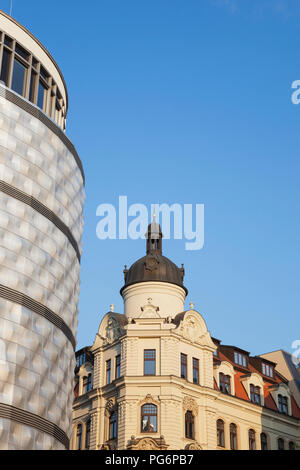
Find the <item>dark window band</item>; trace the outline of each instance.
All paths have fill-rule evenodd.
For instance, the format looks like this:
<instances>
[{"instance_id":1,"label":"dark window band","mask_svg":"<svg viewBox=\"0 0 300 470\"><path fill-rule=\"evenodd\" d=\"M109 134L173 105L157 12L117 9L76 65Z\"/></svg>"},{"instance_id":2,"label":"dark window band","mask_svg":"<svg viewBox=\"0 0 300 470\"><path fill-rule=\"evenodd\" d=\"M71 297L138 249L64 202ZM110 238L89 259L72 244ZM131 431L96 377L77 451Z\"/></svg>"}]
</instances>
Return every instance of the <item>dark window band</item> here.
<instances>
[{"instance_id":1,"label":"dark window band","mask_svg":"<svg viewBox=\"0 0 300 470\"><path fill-rule=\"evenodd\" d=\"M25 294L19 292L15 290L0 284L0 297L1 297L7 300L25 307L31 310L35 313L45 318L53 324L63 332L72 345L74 350L76 346L76 341L71 330L61 317L56 314L52 310L36 301Z\"/></svg>"},{"instance_id":2,"label":"dark window band","mask_svg":"<svg viewBox=\"0 0 300 470\"><path fill-rule=\"evenodd\" d=\"M71 142L66 136L64 132L49 118L39 109L23 98L19 96L12 92L4 86L0 86L0 96L6 99L16 105L36 118L40 121L54 133L65 145L72 154L78 166L82 176L84 185L85 179L83 167L80 159L76 150L74 146Z\"/></svg>"},{"instance_id":3,"label":"dark window band","mask_svg":"<svg viewBox=\"0 0 300 470\"><path fill-rule=\"evenodd\" d=\"M32 427L53 437L64 445L67 450L69 447L69 439L65 432L55 424L35 414L7 404L0 403L0 417L14 421L24 425Z\"/></svg>"},{"instance_id":4,"label":"dark window band","mask_svg":"<svg viewBox=\"0 0 300 470\"><path fill-rule=\"evenodd\" d=\"M75 251L78 259L80 263L81 257L77 242L76 241L70 230L57 216L54 212L49 209L35 198L10 185L5 182L0 180L0 191L28 205L45 217L50 221L60 230L61 230L68 239Z\"/></svg>"}]
</instances>

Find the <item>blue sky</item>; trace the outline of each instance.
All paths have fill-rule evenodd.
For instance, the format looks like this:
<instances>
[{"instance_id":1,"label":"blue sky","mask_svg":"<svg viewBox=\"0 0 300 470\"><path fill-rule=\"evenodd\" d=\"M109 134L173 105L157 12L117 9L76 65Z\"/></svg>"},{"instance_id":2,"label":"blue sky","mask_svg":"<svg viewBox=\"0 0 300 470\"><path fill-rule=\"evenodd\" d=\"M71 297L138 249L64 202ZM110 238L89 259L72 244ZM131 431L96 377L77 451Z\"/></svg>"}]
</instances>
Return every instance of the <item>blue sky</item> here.
<instances>
[{"instance_id":1,"label":"blue sky","mask_svg":"<svg viewBox=\"0 0 300 470\"><path fill-rule=\"evenodd\" d=\"M299 267L300 263L299 184L300 165L299 161L300 107L291 103L291 83L300 78L299 32L300 28L300 5L298 0L93 0L88 2L52 0L50 9L43 7L39 0L13 0L13 16L33 32L50 51L61 68L68 86L70 104L66 131L80 154L86 172L86 196L78 339L78 347L92 344L101 318L113 302L122 313L122 300L119 293L123 280L123 268L145 254L145 240L99 241L96 237L96 208L101 203L117 204L119 195L126 195L129 203L181 203L203 203L205 207L205 247L198 252L185 251L185 240L165 240L163 253L178 264L185 263L185 284L189 290L187 302L192 301L205 319L212 335L222 340L223 344L233 344L257 354L280 348L291 351L291 343L299 337ZM1 8L9 13L9 0L1 0Z\"/></svg>"}]
</instances>

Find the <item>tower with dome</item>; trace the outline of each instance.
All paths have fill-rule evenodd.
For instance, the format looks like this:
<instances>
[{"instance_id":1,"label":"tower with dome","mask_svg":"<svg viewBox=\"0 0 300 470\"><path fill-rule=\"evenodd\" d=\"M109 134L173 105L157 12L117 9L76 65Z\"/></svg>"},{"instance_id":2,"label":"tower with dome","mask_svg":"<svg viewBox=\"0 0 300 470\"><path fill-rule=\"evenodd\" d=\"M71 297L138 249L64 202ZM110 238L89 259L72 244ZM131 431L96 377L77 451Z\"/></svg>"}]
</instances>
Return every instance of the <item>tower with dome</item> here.
<instances>
[{"instance_id":1,"label":"tower with dome","mask_svg":"<svg viewBox=\"0 0 300 470\"><path fill-rule=\"evenodd\" d=\"M282 445L287 449L295 449L300 442L300 393L292 393L288 381L277 369L277 364L261 356L252 357L250 353L238 347L222 345L221 341L211 336L204 318L191 304L185 309L187 290L184 284L184 267L178 267L169 259L163 255L162 245L163 237L160 225L153 220L146 233L146 254L124 270L124 284L120 291L124 304L124 313L116 313L113 304L101 321L92 346L83 348L76 353L77 358L75 396L73 408L73 434L71 442L71 449L114 450L151 450L276 449Z\"/></svg>"}]
</instances>

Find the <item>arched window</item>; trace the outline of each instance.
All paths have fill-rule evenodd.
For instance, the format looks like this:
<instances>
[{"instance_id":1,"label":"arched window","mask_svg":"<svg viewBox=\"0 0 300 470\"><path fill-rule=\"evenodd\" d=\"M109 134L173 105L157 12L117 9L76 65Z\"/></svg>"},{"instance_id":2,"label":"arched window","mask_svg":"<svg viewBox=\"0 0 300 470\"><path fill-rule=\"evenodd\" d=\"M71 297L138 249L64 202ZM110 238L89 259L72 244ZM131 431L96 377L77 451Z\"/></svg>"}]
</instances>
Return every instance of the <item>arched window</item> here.
<instances>
[{"instance_id":1,"label":"arched window","mask_svg":"<svg viewBox=\"0 0 300 470\"><path fill-rule=\"evenodd\" d=\"M267 435L265 433L261 433L260 437L261 441L261 450L268 450L268 448Z\"/></svg>"},{"instance_id":2,"label":"arched window","mask_svg":"<svg viewBox=\"0 0 300 470\"><path fill-rule=\"evenodd\" d=\"M88 374L88 376L83 378L83 393L85 393L89 392L92 388L92 374Z\"/></svg>"},{"instance_id":3,"label":"arched window","mask_svg":"<svg viewBox=\"0 0 300 470\"><path fill-rule=\"evenodd\" d=\"M255 431L252 429L250 429L249 432L249 449L252 450L256 450L256 438Z\"/></svg>"},{"instance_id":4,"label":"arched window","mask_svg":"<svg viewBox=\"0 0 300 470\"><path fill-rule=\"evenodd\" d=\"M113 411L110 416L109 421L109 439L116 439L117 437L117 411Z\"/></svg>"},{"instance_id":5,"label":"arched window","mask_svg":"<svg viewBox=\"0 0 300 470\"><path fill-rule=\"evenodd\" d=\"M284 440L281 438L279 438L277 442L278 444L278 450L284 450Z\"/></svg>"},{"instance_id":6,"label":"arched window","mask_svg":"<svg viewBox=\"0 0 300 470\"><path fill-rule=\"evenodd\" d=\"M157 406L153 404L146 404L142 406L141 411L141 432L157 432Z\"/></svg>"},{"instance_id":7,"label":"arched window","mask_svg":"<svg viewBox=\"0 0 300 470\"><path fill-rule=\"evenodd\" d=\"M194 417L191 411L187 411L185 414L185 437L190 439L194 439Z\"/></svg>"},{"instance_id":8,"label":"arched window","mask_svg":"<svg viewBox=\"0 0 300 470\"><path fill-rule=\"evenodd\" d=\"M252 402L257 404L261 405L261 399L260 388L259 386L255 386L252 384L250 384L250 398Z\"/></svg>"},{"instance_id":9,"label":"arched window","mask_svg":"<svg viewBox=\"0 0 300 470\"><path fill-rule=\"evenodd\" d=\"M81 450L82 446L82 426L83 425L79 424L78 423L76 436L77 446L77 450Z\"/></svg>"},{"instance_id":10,"label":"arched window","mask_svg":"<svg viewBox=\"0 0 300 470\"><path fill-rule=\"evenodd\" d=\"M237 450L237 426L233 423L231 423L230 426L230 449L233 450Z\"/></svg>"},{"instance_id":11,"label":"arched window","mask_svg":"<svg viewBox=\"0 0 300 470\"><path fill-rule=\"evenodd\" d=\"M289 443L289 450L295 450L295 443L291 441Z\"/></svg>"},{"instance_id":12,"label":"arched window","mask_svg":"<svg viewBox=\"0 0 300 470\"><path fill-rule=\"evenodd\" d=\"M219 376L220 390L222 393L231 394L231 379L229 375L225 375L222 373L220 373Z\"/></svg>"},{"instance_id":13,"label":"arched window","mask_svg":"<svg viewBox=\"0 0 300 470\"><path fill-rule=\"evenodd\" d=\"M287 397L285 397L280 394L278 396L278 408L279 412L284 414L288 414L288 401Z\"/></svg>"},{"instance_id":14,"label":"arched window","mask_svg":"<svg viewBox=\"0 0 300 470\"><path fill-rule=\"evenodd\" d=\"M217 422L217 445L221 447L225 447L225 442L224 427L224 423L220 418Z\"/></svg>"},{"instance_id":15,"label":"arched window","mask_svg":"<svg viewBox=\"0 0 300 470\"><path fill-rule=\"evenodd\" d=\"M88 450L89 450L90 444L90 433L91 423L90 419L89 419L86 424L86 428L85 443L85 449Z\"/></svg>"}]
</instances>

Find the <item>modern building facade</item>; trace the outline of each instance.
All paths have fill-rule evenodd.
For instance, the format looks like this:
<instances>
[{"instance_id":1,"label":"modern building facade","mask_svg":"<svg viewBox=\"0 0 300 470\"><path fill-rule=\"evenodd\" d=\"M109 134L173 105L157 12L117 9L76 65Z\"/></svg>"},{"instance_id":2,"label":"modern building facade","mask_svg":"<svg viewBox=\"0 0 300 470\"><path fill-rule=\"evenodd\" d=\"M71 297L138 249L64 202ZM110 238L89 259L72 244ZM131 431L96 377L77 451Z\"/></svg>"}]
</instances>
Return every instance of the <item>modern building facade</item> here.
<instances>
[{"instance_id":1,"label":"modern building facade","mask_svg":"<svg viewBox=\"0 0 300 470\"><path fill-rule=\"evenodd\" d=\"M152 223L148 230L146 255L124 271L124 285L121 290L124 303L124 314L116 313L112 304L109 312L104 315L92 346L84 348L77 352L76 382L73 410L73 431L71 449L112 449L178 450L253 449L296 449L300 444L300 411L288 380L277 368L276 361L267 357L251 356L249 352L235 346L222 345L220 341L210 335L203 317L192 305L185 311L184 304L187 291L183 283L184 270L162 255L162 235L159 225Z\"/></svg>"},{"instance_id":2,"label":"modern building facade","mask_svg":"<svg viewBox=\"0 0 300 470\"><path fill-rule=\"evenodd\" d=\"M0 11L0 449L68 449L71 426L73 382L75 362L74 351L76 343L77 315L84 194L84 175L80 159L74 147L64 133L68 104L67 88L62 75L52 56L31 33L9 16Z\"/></svg>"}]
</instances>

